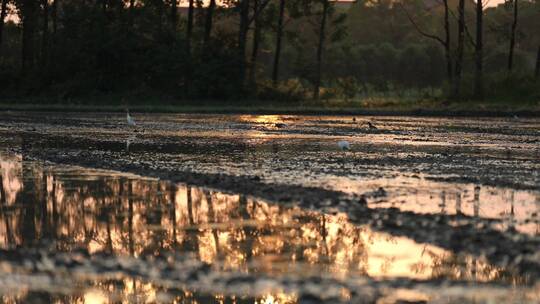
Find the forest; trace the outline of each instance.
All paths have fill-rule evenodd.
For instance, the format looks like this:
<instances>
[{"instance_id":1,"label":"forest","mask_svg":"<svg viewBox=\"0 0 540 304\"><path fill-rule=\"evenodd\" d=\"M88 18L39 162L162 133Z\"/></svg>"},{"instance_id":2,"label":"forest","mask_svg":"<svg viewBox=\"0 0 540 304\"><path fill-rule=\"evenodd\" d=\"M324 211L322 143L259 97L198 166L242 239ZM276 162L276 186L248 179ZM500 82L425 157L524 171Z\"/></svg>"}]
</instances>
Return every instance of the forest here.
<instances>
[{"instance_id":1,"label":"forest","mask_svg":"<svg viewBox=\"0 0 540 304\"><path fill-rule=\"evenodd\" d=\"M253 100L291 103L324 100L353 100L375 96L463 101L504 100L509 101L540 101L540 0L515 0L495 5L487 0L359 0L354 2L322 0L229 0L223 1L180 0L1 0L0 31L0 101L38 99L69 103L81 98L143 99L148 98L168 100L178 104L201 101L234 102Z\"/></svg>"}]
</instances>

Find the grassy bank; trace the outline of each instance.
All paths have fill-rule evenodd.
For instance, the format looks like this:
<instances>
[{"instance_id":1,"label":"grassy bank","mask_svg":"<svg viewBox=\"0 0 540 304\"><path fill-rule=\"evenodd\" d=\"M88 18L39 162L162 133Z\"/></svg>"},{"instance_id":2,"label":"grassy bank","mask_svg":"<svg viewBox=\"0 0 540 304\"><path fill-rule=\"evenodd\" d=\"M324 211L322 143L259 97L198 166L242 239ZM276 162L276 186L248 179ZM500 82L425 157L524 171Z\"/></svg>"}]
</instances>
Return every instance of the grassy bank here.
<instances>
[{"instance_id":1,"label":"grassy bank","mask_svg":"<svg viewBox=\"0 0 540 304\"><path fill-rule=\"evenodd\" d=\"M80 100L67 103L60 103L47 100L20 100L16 102L0 101L0 111L51 111L62 112L124 112L127 106L133 112L158 113L182 113L267 114L346 115L402 115L425 116L509 116L540 117L540 102L490 101L483 102L463 101L450 103L438 100L429 100L386 98L367 98L360 100L328 100L316 102L309 101L289 103L262 101L222 101L192 102L157 100L150 99L130 101L128 105L119 101L121 99L101 98L97 100Z\"/></svg>"}]
</instances>

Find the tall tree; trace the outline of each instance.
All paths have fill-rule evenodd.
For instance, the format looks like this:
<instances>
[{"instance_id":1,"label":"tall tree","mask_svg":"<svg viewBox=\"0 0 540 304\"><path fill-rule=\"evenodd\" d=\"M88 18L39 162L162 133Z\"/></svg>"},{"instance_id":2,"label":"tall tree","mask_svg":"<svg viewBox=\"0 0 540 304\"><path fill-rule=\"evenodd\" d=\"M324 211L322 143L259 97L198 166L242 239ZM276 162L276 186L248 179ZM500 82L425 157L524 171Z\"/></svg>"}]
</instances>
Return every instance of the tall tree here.
<instances>
[{"instance_id":1,"label":"tall tree","mask_svg":"<svg viewBox=\"0 0 540 304\"><path fill-rule=\"evenodd\" d=\"M450 30L449 13L449 9L448 0L443 0L444 8L444 22L445 38L444 45L445 53L445 57L447 65L447 77L449 84L452 84L453 80L453 69L451 49L451 37Z\"/></svg>"},{"instance_id":2,"label":"tall tree","mask_svg":"<svg viewBox=\"0 0 540 304\"><path fill-rule=\"evenodd\" d=\"M239 80L243 86L245 78L246 58L246 49L249 27L249 16L250 0L239 0L239 13L240 17L238 39L238 52L239 68Z\"/></svg>"},{"instance_id":3,"label":"tall tree","mask_svg":"<svg viewBox=\"0 0 540 304\"><path fill-rule=\"evenodd\" d=\"M451 39L449 17L449 11L448 0L443 0L444 10L444 30L445 34L444 38L427 32L421 29L419 25L409 13L403 4L400 4L403 10L406 14L409 20L414 27L418 33L427 38L433 39L435 41L441 44L445 51L446 66L447 74L447 79L450 85L452 84L453 78L453 68L451 50Z\"/></svg>"},{"instance_id":4,"label":"tall tree","mask_svg":"<svg viewBox=\"0 0 540 304\"><path fill-rule=\"evenodd\" d=\"M7 15L7 8L8 0L2 0L1 4L0 17L0 56L1 54L1 50L3 38L3 32L4 22Z\"/></svg>"},{"instance_id":5,"label":"tall tree","mask_svg":"<svg viewBox=\"0 0 540 304\"><path fill-rule=\"evenodd\" d=\"M475 63L476 67L475 72L475 79L474 94L476 99L483 99L484 92L483 83L483 4L482 0L476 0L476 31L475 54Z\"/></svg>"},{"instance_id":6,"label":"tall tree","mask_svg":"<svg viewBox=\"0 0 540 304\"><path fill-rule=\"evenodd\" d=\"M460 94L461 81L464 52L465 25L465 0L459 0L458 9L458 42L456 58L455 69L455 77L452 90L452 94L453 98L459 98Z\"/></svg>"},{"instance_id":7,"label":"tall tree","mask_svg":"<svg viewBox=\"0 0 540 304\"><path fill-rule=\"evenodd\" d=\"M189 0L188 12L188 16L186 32L186 38L187 42L186 47L188 56L189 56L187 72L185 76L185 93L188 97L191 93L191 87L193 75L193 68L191 64L191 59L192 53L191 47L192 39L194 24L194 0Z\"/></svg>"},{"instance_id":8,"label":"tall tree","mask_svg":"<svg viewBox=\"0 0 540 304\"><path fill-rule=\"evenodd\" d=\"M270 1L271 0L242 0L240 8L240 22L239 45L240 67L241 70L239 79L242 81L242 87L245 83L246 65L246 48L249 29L251 24L255 22L255 29L253 37L253 46L251 60L250 76L248 83L253 86L255 79L255 67L258 53L260 37L261 37L261 25L260 19L263 11ZM253 5L253 13L250 17L249 11Z\"/></svg>"},{"instance_id":9,"label":"tall tree","mask_svg":"<svg viewBox=\"0 0 540 304\"><path fill-rule=\"evenodd\" d=\"M23 74L27 74L34 66L36 57L35 41L36 43L36 32L38 20L38 14L39 6L37 1L33 0L19 0L18 4L19 8L19 12L22 22L22 68Z\"/></svg>"},{"instance_id":10,"label":"tall tree","mask_svg":"<svg viewBox=\"0 0 540 304\"><path fill-rule=\"evenodd\" d=\"M279 78L279 68L281 52L281 47L283 34L284 22L285 4L285 0L280 0L280 1L277 30L276 37L276 41L274 59L273 63L272 76L273 85L276 86Z\"/></svg>"},{"instance_id":11,"label":"tall tree","mask_svg":"<svg viewBox=\"0 0 540 304\"><path fill-rule=\"evenodd\" d=\"M210 0L209 4L206 10L204 35L203 40L205 49L210 39L213 27L213 17L216 6L216 0Z\"/></svg>"},{"instance_id":12,"label":"tall tree","mask_svg":"<svg viewBox=\"0 0 540 304\"><path fill-rule=\"evenodd\" d=\"M194 23L194 0L189 0L188 14L186 40L187 38L188 50L189 51L191 51L191 43L193 31Z\"/></svg>"},{"instance_id":13,"label":"tall tree","mask_svg":"<svg viewBox=\"0 0 540 304\"><path fill-rule=\"evenodd\" d=\"M508 58L508 71L511 72L513 68L513 61L515 45L516 32L518 20L518 0L513 0L513 18L510 35L510 42Z\"/></svg>"},{"instance_id":14,"label":"tall tree","mask_svg":"<svg viewBox=\"0 0 540 304\"><path fill-rule=\"evenodd\" d=\"M326 34L326 26L329 8L330 6L329 0L322 0L323 7L322 12L319 32L318 35L318 41L316 61L315 81L314 86L314 91L313 98L318 101L320 92L322 66L323 62L323 53L325 44Z\"/></svg>"},{"instance_id":15,"label":"tall tree","mask_svg":"<svg viewBox=\"0 0 540 304\"><path fill-rule=\"evenodd\" d=\"M42 4L42 41L40 59L41 66L42 70L46 66L47 62L48 45L49 25L49 7L48 0L41 0Z\"/></svg>"},{"instance_id":16,"label":"tall tree","mask_svg":"<svg viewBox=\"0 0 540 304\"><path fill-rule=\"evenodd\" d=\"M55 36L57 32L58 20L58 6L60 0L53 0L52 5L51 12L52 26L53 40L55 39L54 35Z\"/></svg>"},{"instance_id":17,"label":"tall tree","mask_svg":"<svg viewBox=\"0 0 540 304\"><path fill-rule=\"evenodd\" d=\"M262 29L261 18L262 11L260 6L261 4L261 0L253 0L254 8L253 7L254 32L252 38L252 51L250 63L251 67L250 68L250 72L249 79L248 83L251 88L255 88L256 84L256 78L257 62Z\"/></svg>"}]
</instances>

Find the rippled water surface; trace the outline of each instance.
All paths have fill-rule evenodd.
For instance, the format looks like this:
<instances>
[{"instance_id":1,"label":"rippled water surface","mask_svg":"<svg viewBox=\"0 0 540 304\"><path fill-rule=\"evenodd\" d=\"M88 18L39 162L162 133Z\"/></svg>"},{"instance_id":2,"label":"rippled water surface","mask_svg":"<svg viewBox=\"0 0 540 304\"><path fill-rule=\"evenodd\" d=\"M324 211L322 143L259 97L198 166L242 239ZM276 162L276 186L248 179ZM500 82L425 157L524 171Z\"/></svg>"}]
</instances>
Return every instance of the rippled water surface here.
<instances>
[{"instance_id":1,"label":"rippled water surface","mask_svg":"<svg viewBox=\"0 0 540 304\"><path fill-rule=\"evenodd\" d=\"M2 302L9 303L174 303L305 303L322 302L397 303L401 302L469 303L535 303L540 300L538 277L540 266L540 195L539 182L540 120L395 118L263 116L138 115L138 128L128 129L117 114L75 115L4 113L0 117L0 291ZM340 151L337 140L349 140L352 150ZM366 121L374 122L378 129L366 128Z\"/></svg>"}]
</instances>

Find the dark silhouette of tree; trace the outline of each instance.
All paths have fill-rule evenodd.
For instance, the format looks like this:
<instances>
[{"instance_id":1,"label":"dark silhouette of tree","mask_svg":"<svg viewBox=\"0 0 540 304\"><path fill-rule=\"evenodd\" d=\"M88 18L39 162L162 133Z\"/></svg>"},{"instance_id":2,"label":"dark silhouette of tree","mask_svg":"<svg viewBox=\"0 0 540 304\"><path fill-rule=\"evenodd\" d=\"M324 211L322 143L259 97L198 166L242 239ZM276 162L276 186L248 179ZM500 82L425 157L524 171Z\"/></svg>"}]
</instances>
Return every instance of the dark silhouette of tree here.
<instances>
[{"instance_id":1,"label":"dark silhouette of tree","mask_svg":"<svg viewBox=\"0 0 540 304\"><path fill-rule=\"evenodd\" d=\"M58 11L59 3L57 3L61 0L53 0L51 9L52 29L53 36L56 36L58 27ZM53 39L55 38L57 37L53 37Z\"/></svg>"},{"instance_id":2,"label":"dark silhouette of tree","mask_svg":"<svg viewBox=\"0 0 540 304\"><path fill-rule=\"evenodd\" d=\"M316 60L316 67L314 85L314 92L313 97L316 101L319 99L322 73L323 55L324 48L325 44L326 34L326 26L330 4L329 0L322 0L322 4L323 6L321 14L320 28L318 34L318 40Z\"/></svg>"},{"instance_id":3,"label":"dark silhouette of tree","mask_svg":"<svg viewBox=\"0 0 540 304\"><path fill-rule=\"evenodd\" d=\"M7 14L7 8L8 0L2 0L1 4L0 15L0 56L1 54L2 45L3 39L3 32L4 24Z\"/></svg>"},{"instance_id":4,"label":"dark silhouette of tree","mask_svg":"<svg viewBox=\"0 0 540 304\"><path fill-rule=\"evenodd\" d=\"M245 79L246 61L246 50L247 42L249 27L249 18L250 0L240 0L238 5L239 7L239 15L240 19L239 23L238 40L238 61L239 76L240 86L243 87Z\"/></svg>"},{"instance_id":5,"label":"dark silhouette of tree","mask_svg":"<svg viewBox=\"0 0 540 304\"><path fill-rule=\"evenodd\" d=\"M20 18L22 22L22 71L24 75L30 73L30 70L34 68L36 56L36 51L35 47L36 43L36 31L37 27L39 6L37 1L33 0L20 0L16 2L19 9Z\"/></svg>"},{"instance_id":6,"label":"dark silhouette of tree","mask_svg":"<svg viewBox=\"0 0 540 304\"><path fill-rule=\"evenodd\" d=\"M42 69L46 68L47 63L48 59L48 47L49 25L49 7L48 0L41 0L42 12L42 27L41 31L42 35L42 39L40 59L40 68Z\"/></svg>"},{"instance_id":7,"label":"dark silhouette of tree","mask_svg":"<svg viewBox=\"0 0 540 304\"><path fill-rule=\"evenodd\" d=\"M455 77L452 90L452 98L460 98L461 79L462 77L463 63L465 43L464 39L465 37L465 0L459 0L458 9L458 42L454 75Z\"/></svg>"},{"instance_id":8,"label":"dark silhouette of tree","mask_svg":"<svg viewBox=\"0 0 540 304\"><path fill-rule=\"evenodd\" d=\"M444 8L444 20L445 40L444 47L445 51L445 55L447 66L447 75L448 81L451 85L452 84L453 80L453 68L451 50L451 36L450 32L449 13L449 9L448 0L443 0Z\"/></svg>"},{"instance_id":9,"label":"dark silhouette of tree","mask_svg":"<svg viewBox=\"0 0 540 304\"><path fill-rule=\"evenodd\" d=\"M194 0L189 0L188 15L187 25L186 30L186 38L188 45L188 51L191 51L191 45L193 32L194 24Z\"/></svg>"},{"instance_id":10,"label":"dark silhouette of tree","mask_svg":"<svg viewBox=\"0 0 540 304\"><path fill-rule=\"evenodd\" d=\"M206 10L205 22L204 39L203 37L204 45L205 52L209 41L210 40L213 27L213 23L214 13L216 6L216 0L210 0L209 4Z\"/></svg>"},{"instance_id":11,"label":"dark silhouette of tree","mask_svg":"<svg viewBox=\"0 0 540 304\"><path fill-rule=\"evenodd\" d=\"M260 18L260 15L271 0L260 0L256 2L253 0L240 0L237 4L239 9L240 23L239 21L238 43L239 75L240 87L243 88L246 81L246 54L248 34L250 26L254 21ZM256 47L252 55L252 59L257 57L259 38L260 40L260 32L254 35L254 44ZM253 3L253 13L250 17L250 10Z\"/></svg>"},{"instance_id":12,"label":"dark silhouette of tree","mask_svg":"<svg viewBox=\"0 0 540 304\"><path fill-rule=\"evenodd\" d=\"M413 1L391 4L387 1L357 1L347 9L331 0L250 0L202 1L126 0L61 1L57 0L1 0L0 45L2 49L0 96L7 97L42 95L67 101L93 96L127 94L143 97L147 95L168 97L173 101L211 99L215 102L226 100L299 100L318 96L322 86L328 86L325 97L346 99L380 93L401 96L409 93L438 95L445 76L450 87L448 98L471 97L460 91L462 79L470 78L475 98L490 98L504 90L511 95L516 84L528 86L529 82L514 82L506 86L497 86L496 71L507 68L507 61L511 59L515 77L520 77L536 67L526 64L526 58L536 58L538 43L537 4L525 0L514 5L514 11L519 13L512 39L508 5L486 8L485 0L470 8L465 0L441 0L433 7ZM7 22L12 5L16 7L20 23ZM476 35L465 21L474 12L476 16ZM347 30L339 23L340 15L347 15ZM501 47L513 39L512 59L506 47ZM191 7L182 8L186 15L180 15L180 4ZM536 96L536 89L532 87L530 96ZM405 75L400 67L405 67L409 74ZM405 53L415 57L406 59Z\"/></svg>"},{"instance_id":13,"label":"dark silhouette of tree","mask_svg":"<svg viewBox=\"0 0 540 304\"><path fill-rule=\"evenodd\" d=\"M513 0L513 16L510 35L510 42L508 58L508 72L512 72L513 68L514 54L516 35L516 31L518 22L518 8L519 10L518 0Z\"/></svg>"},{"instance_id":14,"label":"dark silhouette of tree","mask_svg":"<svg viewBox=\"0 0 540 304\"><path fill-rule=\"evenodd\" d=\"M475 74L475 78L474 95L476 99L483 99L484 94L483 71L483 4L482 0L476 0L476 31L475 54L475 67L476 65Z\"/></svg>"},{"instance_id":15,"label":"dark silhouette of tree","mask_svg":"<svg viewBox=\"0 0 540 304\"><path fill-rule=\"evenodd\" d=\"M282 44L284 25L285 1L286 0L280 0L278 19L277 29L276 34L276 39L274 59L273 63L272 76L273 85L276 86L279 78L279 68Z\"/></svg>"},{"instance_id":16,"label":"dark silhouette of tree","mask_svg":"<svg viewBox=\"0 0 540 304\"><path fill-rule=\"evenodd\" d=\"M252 42L252 51L250 63L251 67L250 68L250 73L248 83L251 88L255 89L256 85L256 80L257 62L262 31L262 26L261 19L262 11L265 7L261 7L261 0L253 0L253 19L254 29L252 37L253 41Z\"/></svg>"},{"instance_id":17,"label":"dark silhouette of tree","mask_svg":"<svg viewBox=\"0 0 540 304\"><path fill-rule=\"evenodd\" d=\"M451 39L449 17L449 11L448 0L443 0L444 14L444 39L438 36L427 32L423 30L409 13L403 4L400 4L402 9L406 14L409 20L419 34L420 34L424 37L431 39L441 44L445 51L446 66L447 72L447 78L448 82L452 85L453 77L453 68L451 50Z\"/></svg>"}]
</instances>

